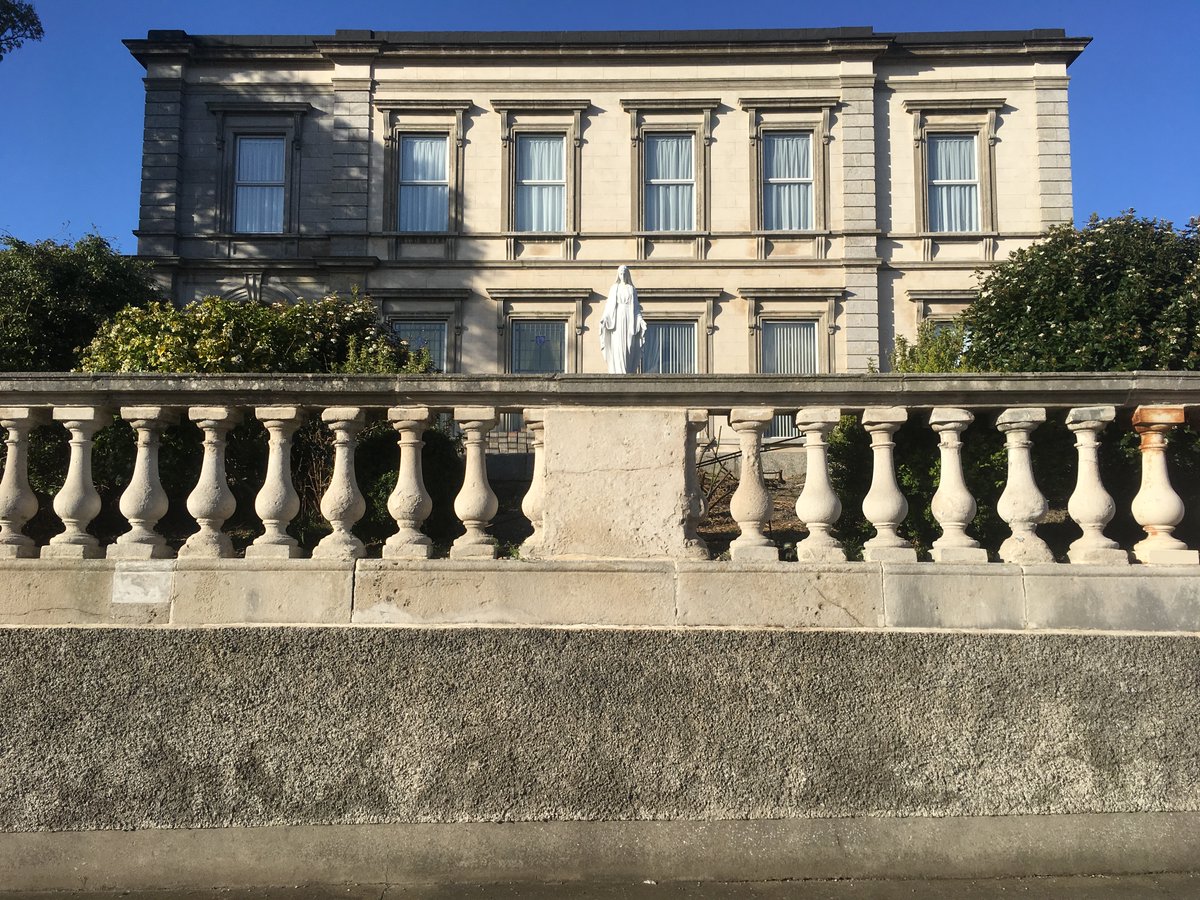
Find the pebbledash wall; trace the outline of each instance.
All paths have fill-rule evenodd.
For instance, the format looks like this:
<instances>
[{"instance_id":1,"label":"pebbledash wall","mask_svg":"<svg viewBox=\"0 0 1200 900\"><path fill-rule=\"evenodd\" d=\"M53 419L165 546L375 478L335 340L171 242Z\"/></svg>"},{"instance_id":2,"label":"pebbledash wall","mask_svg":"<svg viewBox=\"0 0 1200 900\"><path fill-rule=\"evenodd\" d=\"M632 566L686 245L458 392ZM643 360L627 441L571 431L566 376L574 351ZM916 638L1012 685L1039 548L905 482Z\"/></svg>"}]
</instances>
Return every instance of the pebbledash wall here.
<instances>
[{"instance_id":1,"label":"pebbledash wall","mask_svg":"<svg viewBox=\"0 0 1200 900\"><path fill-rule=\"evenodd\" d=\"M364 289L405 338L429 345L440 368L449 372L603 372L595 321L617 264L631 264L652 330L647 370L679 373L848 372L885 364L896 334L912 334L920 318L955 314L971 298L977 272L1072 216L1066 69L1089 42L1057 31L878 33L869 28L758 31L443 33L339 31L329 36L197 36L162 30L126 44L147 70L139 249L180 303L212 293L274 300Z\"/></svg>"}]
</instances>

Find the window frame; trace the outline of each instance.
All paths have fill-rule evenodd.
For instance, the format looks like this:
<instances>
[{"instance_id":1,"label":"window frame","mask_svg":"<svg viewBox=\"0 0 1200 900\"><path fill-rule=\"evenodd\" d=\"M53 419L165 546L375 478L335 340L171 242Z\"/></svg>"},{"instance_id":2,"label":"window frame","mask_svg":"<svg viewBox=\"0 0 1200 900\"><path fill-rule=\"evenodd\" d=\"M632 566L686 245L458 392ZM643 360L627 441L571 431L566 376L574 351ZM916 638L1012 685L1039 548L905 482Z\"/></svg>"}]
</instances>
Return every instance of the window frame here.
<instances>
[{"instance_id":1,"label":"window frame","mask_svg":"<svg viewBox=\"0 0 1200 900\"><path fill-rule=\"evenodd\" d=\"M824 147L814 127L797 126L793 127L773 123L769 126L760 128L756 143L757 174L755 181L757 187L756 230L771 236L790 235L810 235L824 230L823 216L819 216L818 210L822 209L824 201L824 190L818 198L819 183L823 180L818 177L818 146ZM769 228L765 220L766 208L765 196L768 183L799 184L807 183L811 185L810 199L811 203L811 228L802 229ZM810 142L810 173L808 179L787 179L776 182L769 181L765 164L765 147L768 140L776 135L807 134ZM822 163L824 155L821 151Z\"/></svg>"},{"instance_id":2,"label":"window frame","mask_svg":"<svg viewBox=\"0 0 1200 900\"><path fill-rule=\"evenodd\" d=\"M649 99L621 99L622 108L630 115L633 152L631 156L631 178L634 200L631 210L631 229L637 240L637 259L647 259L649 241L696 241L696 258L703 258L706 254L706 236L710 233L711 175L710 152L716 109L720 106L721 100L688 98L674 99L653 98ZM685 231L650 231L646 226L645 138L647 134L686 134L693 136L693 155L694 210L693 229Z\"/></svg>"},{"instance_id":3,"label":"window frame","mask_svg":"<svg viewBox=\"0 0 1200 900\"><path fill-rule=\"evenodd\" d=\"M287 135L279 133L258 133L237 131L233 137L233 179L230 215L230 233L240 235L278 235L287 233L288 219L288 162ZM279 188L281 195L279 228L267 230L238 228L239 189L243 187L266 187ZM282 151L281 170L281 180L277 182L245 182L239 179L242 145L244 140L273 141L278 142Z\"/></svg>"},{"instance_id":4,"label":"window frame","mask_svg":"<svg viewBox=\"0 0 1200 900\"><path fill-rule=\"evenodd\" d=\"M386 117L384 191L382 209L382 232L396 239L393 256L399 256L399 244L445 242L447 258L452 255L452 239L463 232L463 174L465 117L473 107L472 101L464 99L378 99L374 101L375 109ZM401 138L405 135L444 135L447 139L447 180L448 190L447 229L443 231L400 231L399 226L399 203L401 156Z\"/></svg>"},{"instance_id":5,"label":"window frame","mask_svg":"<svg viewBox=\"0 0 1200 900\"><path fill-rule=\"evenodd\" d=\"M573 374L582 371L581 361L584 305L592 299L592 288L488 288L487 293L496 302L498 351L498 359L505 373L512 374L511 322L515 320L557 320L566 322L564 357L565 374Z\"/></svg>"},{"instance_id":6,"label":"window frame","mask_svg":"<svg viewBox=\"0 0 1200 900\"><path fill-rule=\"evenodd\" d=\"M206 104L208 111L217 118L215 147L220 155L220 170L216 218L214 223L219 234L238 239L293 237L300 232L299 207L303 127L304 118L314 107L306 102L236 101L211 101ZM283 219L281 230L268 232L235 230L238 149L242 137L282 139L284 148Z\"/></svg>"},{"instance_id":7,"label":"window frame","mask_svg":"<svg viewBox=\"0 0 1200 900\"><path fill-rule=\"evenodd\" d=\"M930 99L928 100L904 100L904 109L913 116L914 162L914 176L917 230L920 237L930 239L979 238L997 235L998 231L996 208L995 148L1000 110L1006 105L1003 98ZM932 231L930 223L929 137L943 135L971 135L975 137L976 151L976 179L978 186L978 229L971 231Z\"/></svg>"},{"instance_id":8,"label":"window frame","mask_svg":"<svg viewBox=\"0 0 1200 900\"><path fill-rule=\"evenodd\" d=\"M434 289L371 290L371 295L380 305L381 320L390 329L393 322L405 320L440 321L446 324L446 374L461 372L463 319L463 304L470 296L470 291L459 289Z\"/></svg>"},{"instance_id":9,"label":"window frame","mask_svg":"<svg viewBox=\"0 0 1200 900\"><path fill-rule=\"evenodd\" d=\"M394 333L397 325L408 322L415 323L440 325L443 330L443 367L440 371L444 374L451 371L451 340L449 322L447 316L416 314L397 315L389 316L385 322L388 329ZM410 353L412 349L410 345Z\"/></svg>"},{"instance_id":10,"label":"window frame","mask_svg":"<svg viewBox=\"0 0 1200 900\"><path fill-rule=\"evenodd\" d=\"M738 294L746 301L750 359L749 372L762 374L762 325L764 321L796 320L815 321L817 325L818 374L834 373L836 361L836 314L838 302L842 299L844 292L836 288L764 288L749 287L739 289Z\"/></svg>"},{"instance_id":11,"label":"window frame","mask_svg":"<svg viewBox=\"0 0 1200 900\"><path fill-rule=\"evenodd\" d=\"M698 139L695 129L657 128L643 129L641 140L641 171L640 196L641 230L648 236L656 238L675 235L687 237L708 229L696 227L701 217L700 209L701 197L699 170L701 163L701 155L698 151ZM686 185L691 187L693 195L691 228L678 229L651 228L647 220L647 198L649 194L649 188L664 185ZM692 177L688 179L650 179L647 173L646 158L645 152L650 140L662 137L685 137L690 140L692 153Z\"/></svg>"},{"instance_id":12,"label":"window frame","mask_svg":"<svg viewBox=\"0 0 1200 900\"><path fill-rule=\"evenodd\" d=\"M914 303L914 326L919 326L925 319L940 319L951 320L961 314L979 295L978 291L973 289L908 289L905 293L910 302Z\"/></svg>"},{"instance_id":13,"label":"window frame","mask_svg":"<svg viewBox=\"0 0 1200 900\"><path fill-rule=\"evenodd\" d=\"M748 114L750 146L750 187L754 202L753 230L760 239L760 245L767 239L791 235L809 236L828 232L830 219L829 204L829 158L828 147L832 140L832 113L841 99L832 95L813 97L751 97L738 99L739 106ZM763 191L763 136L773 132L809 132L812 136L811 154L813 186L813 227L805 230L769 230L765 227ZM760 246L760 258L765 258L764 247Z\"/></svg>"},{"instance_id":14,"label":"window frame","mask_svg":"<svg viewBox=\"0 0 1200 900\"><path fill-rule=\"evenodd\" d=\"M394 208L393 230L400 236L443 236L454 232L453 223L454 192L452 171L454 166L451 140L452 134L446 130L432 129L407 128L393 133L395 145L395 172L393 204ZM400 194L405 185L422 186L444 185L447 190L446 229L410 230L401 229L399 219L401 212ZM446 141L446 168L444 181L406 181L403 176L403 145L406 138L439 137Z\"/></svg>"},{"instance_id":15,"label":"window frame","mask_svg":"<svg viewBox=\"0 0 1200 900\"><path fill-rule=\"evenodd\" d=\"M715 331L714 320L717 305L724 291L718 288L638 288L638 295L644 319L649 323L653 321L667 321L694 322L696 329L696 374L711 374L714 355L713 338Z\"/></svg>"},{"instance_id":16,"label":"window frame","mask_svg":"<svg viewBox=\"0 0 1200 900\"><path fill-rule=\"evenodd\" d=\"M509 259L517 258L517 241L564 241L564 258L574 258L574 240L581 231L581 183L583 118L592 105L589 99L538 98L534 99L494 99L489 103L499 115L502 164L501 198L502 216L501 229L507 238ZM564 137L565 210L563 230L557 232L535 231L518 231L516 227L516 211L517 137L530 134L556 134Z\"/></svg>"},{"instance_id":17,"label":"window frame","mask_svg":"<svg viewBox=\"0 0 1200 900\"><path fill-rule=\"evenodd\" d=\"M522 239L545 237L560 239L578 231L575 221L575 192L573 188L575 177L574 154L568 151L569 134L560 128L553 126L522 126L512 130L510 140L512 147L505 164L509 174L505 182L509 189L505 202L508 219L505 230ZM519 146L521 138L531 136L559 136L563 143L563 180L559 182L537 182L537 184L561 184L563 188L563 227L560 231L530 230L518 229L517 214L517 199L520 185L518 177Z\"/></svg>"},{"instance_id":18,"label":"window frame","mask_svg":"<svg viewBox=\"0 0 1200 900\"><path fill-rule=\"evenodd\" d=\"M646 374L677 374L684 375L705 373L702 366L703 344L700 335L701 319L697 316L678 314L663 313L644 317L647 325L647 338L651 326L662 324L678 324L690 326L692 330L694 371L679 373L646 373L644 352L640 360L639 373Z\"/></svg>"}]
</instances>

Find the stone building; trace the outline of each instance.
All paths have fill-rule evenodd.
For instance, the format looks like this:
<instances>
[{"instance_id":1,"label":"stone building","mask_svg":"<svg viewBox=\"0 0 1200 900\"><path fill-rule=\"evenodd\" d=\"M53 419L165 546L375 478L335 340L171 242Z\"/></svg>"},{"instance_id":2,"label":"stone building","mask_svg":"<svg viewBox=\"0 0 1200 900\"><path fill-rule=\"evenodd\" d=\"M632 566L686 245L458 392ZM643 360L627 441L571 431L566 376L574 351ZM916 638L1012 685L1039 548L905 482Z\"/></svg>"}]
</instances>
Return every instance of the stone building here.
<instances>
[{"instance_id":1,"label":"stone building","mask_svg":"<svg viewBox=\"0 0 1200 900\"><path fill-rule=\"evenodd\" d=\"M194 36L181 31L155 31L126 45L147 70L139 247L179 303L211 293L277 300L359 288L379 303L381 316L449 372L604 372L595 322L618 264L632 266L650 328L643 368L655 372L854 372L885 364L895 334L912 334L920 318L951 316L971 298L976 272L1072 216L1066 69L1089 42L1057 30L885 34L859 29L637 32L431 33L340 31L331 36Z\"/></svg>"}]
</instances>

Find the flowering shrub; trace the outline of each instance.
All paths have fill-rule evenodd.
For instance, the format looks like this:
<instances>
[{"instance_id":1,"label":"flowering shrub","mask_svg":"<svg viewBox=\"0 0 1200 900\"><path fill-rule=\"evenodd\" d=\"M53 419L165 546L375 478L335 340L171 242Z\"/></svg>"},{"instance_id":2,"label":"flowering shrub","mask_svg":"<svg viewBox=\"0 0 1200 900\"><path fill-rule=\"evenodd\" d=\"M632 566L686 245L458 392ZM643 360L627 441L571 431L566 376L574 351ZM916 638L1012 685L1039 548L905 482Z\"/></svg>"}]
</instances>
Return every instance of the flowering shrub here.
<instances>
[{"instance_id":1,"label":"flowering shrub","mask_svg":"<svg viewBox=\"0 0 1200 900\"><path fill-rule=\"evenodd\" d=\"M962 318L971 336L964 361L975 370L1014 371L1089 371L1194 370L1200 367L1200 241L1195 220L1179 231L1168 222L1139 218L1132 212L1105 220L1094 216L1083 230L1064 225L1051 229L1046 238L1013 254L982 277L979 296Z\"/></svg>"},{"instance_id":2,"label":"flowering shrub","mask_svg":"<svg viewBox=\"0 0 1200 900\"><path fill-rule=\"evenodd\" d=\"M89 372L292 373L392 373L429 371L430 363L427 351L413 353L379 324L376 308L370 300L356 295L347 300L334 296L291 304L260 304L210 297L180 308L159 301L144 307L126 307L104 326L84 351L79 367Z\"/></svg>"}]
</instances>

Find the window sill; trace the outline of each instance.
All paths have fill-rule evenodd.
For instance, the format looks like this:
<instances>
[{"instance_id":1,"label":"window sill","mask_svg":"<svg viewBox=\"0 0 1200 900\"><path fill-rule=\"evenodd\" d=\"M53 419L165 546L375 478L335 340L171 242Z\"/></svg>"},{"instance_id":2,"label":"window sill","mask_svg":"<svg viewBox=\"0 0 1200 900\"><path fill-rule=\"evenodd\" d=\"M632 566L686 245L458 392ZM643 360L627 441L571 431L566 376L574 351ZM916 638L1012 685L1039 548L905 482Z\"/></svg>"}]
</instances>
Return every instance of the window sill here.
<instances>
[{"instance_id":1,"label":"window sill","mask_svg":"<svg viewBox=\"0 0 1200 900\"><path fill-rule=\"evenodd\" d=\"M1000 236L998 232L990 231L958 231L954 232L921 232L917 236L924 239L951 240L955 239L968 240L975 240L987 238L997 238Z\"/></svg>"},{"instance_id":2,"label":"window sill","mask_svg":"<svg viewBox=\"0 0 1200 900\"><path fill-rule=\"evenodd\" d=\"M820 229L813 229L809 230L757 230L749 233L756 237L781 238L802 238L825 237L831 236L831 231Z\"/></svg>"}]
</instances>

